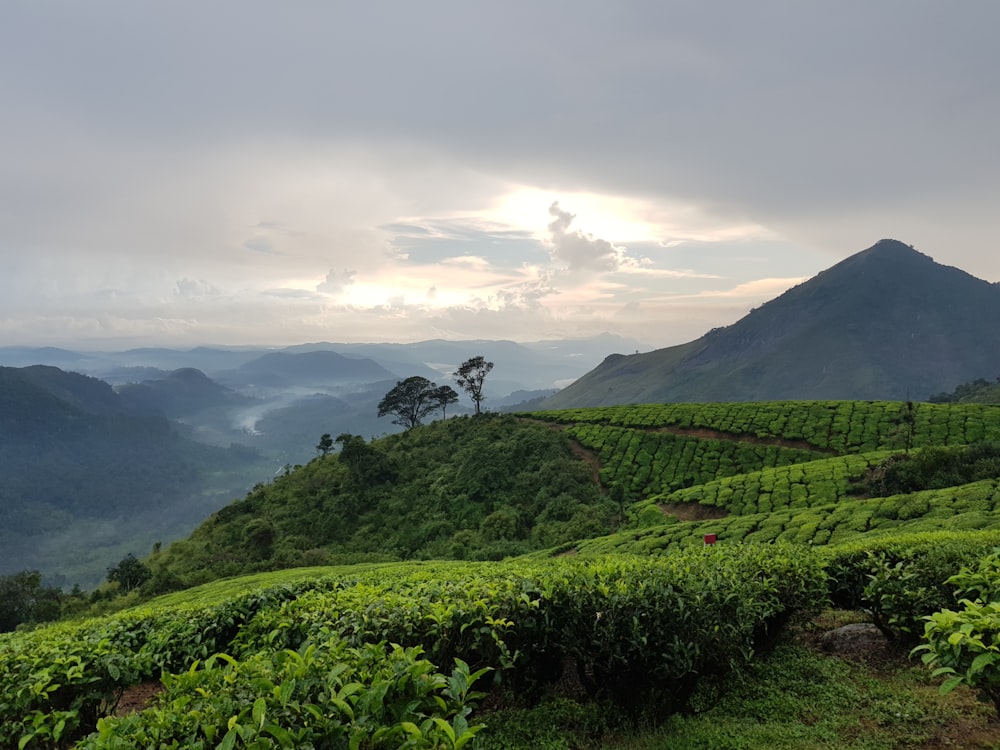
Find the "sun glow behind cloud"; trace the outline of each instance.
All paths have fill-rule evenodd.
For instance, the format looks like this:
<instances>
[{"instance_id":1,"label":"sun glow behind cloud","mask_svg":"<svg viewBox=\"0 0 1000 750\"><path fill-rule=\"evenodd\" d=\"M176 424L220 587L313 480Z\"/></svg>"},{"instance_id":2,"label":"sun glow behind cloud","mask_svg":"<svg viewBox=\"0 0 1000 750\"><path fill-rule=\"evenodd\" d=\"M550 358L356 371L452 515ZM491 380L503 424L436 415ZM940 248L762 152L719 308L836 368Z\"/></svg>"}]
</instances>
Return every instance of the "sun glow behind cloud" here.
<instances>
[{"instance_id":1,"label":"sun glow behind cloud","mask_svg":"<svg viewBox=\"0 0 1000 750\"><path fill-rule=\"evenodd\" d=\"M646 199L586 192L554 191L528 186L514 186L496 198L493 204L479 213L482 218L533 232L542 240L546 235L545 225L541 225L539 208L557 203L574 214L574 229L619 245L634 243L656 243L667 245L688 241L709 242L775 238L774 232L754 222L735 222L730 218L716 215L708 208L677 200L652 202Z\"/></svg>"}]
</instances>

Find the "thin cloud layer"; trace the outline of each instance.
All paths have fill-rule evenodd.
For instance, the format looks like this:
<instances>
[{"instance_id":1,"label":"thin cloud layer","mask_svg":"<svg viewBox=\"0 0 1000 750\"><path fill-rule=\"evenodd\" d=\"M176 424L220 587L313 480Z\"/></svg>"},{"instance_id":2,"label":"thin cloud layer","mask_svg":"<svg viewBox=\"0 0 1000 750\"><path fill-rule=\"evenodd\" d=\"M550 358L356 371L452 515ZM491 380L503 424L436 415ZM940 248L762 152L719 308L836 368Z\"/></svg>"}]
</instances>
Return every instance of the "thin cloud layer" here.
<instances>
[{"instance_id":1,"label":"thin cloud layer","mask_svg":"<svg viewBox=\"0 0 1000 750\"><path fill-rule=\"evenodd\" d=\"M923 0L820 4L778 0L704 3L572 2L325 4L292 8L259 0L85 4L60 0L0 6L0 247L0 344L50 344L99 347L467 337L533 338L619 332L659 346L690 340L886 236L991 281L1000 280L1000 256L991 245L1000 232L999 69L994 60L1000 6L987 0L951 5Z\"/></svg>"}]
</instances>

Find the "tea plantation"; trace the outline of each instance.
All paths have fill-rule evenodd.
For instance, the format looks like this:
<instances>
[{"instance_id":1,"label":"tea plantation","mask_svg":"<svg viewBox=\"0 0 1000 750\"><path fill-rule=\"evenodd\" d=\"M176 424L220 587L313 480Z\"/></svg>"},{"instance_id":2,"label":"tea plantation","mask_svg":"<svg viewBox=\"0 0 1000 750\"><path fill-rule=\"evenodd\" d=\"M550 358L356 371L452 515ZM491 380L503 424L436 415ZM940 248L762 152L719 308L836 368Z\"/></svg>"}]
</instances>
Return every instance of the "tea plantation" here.
<instances>
[{"instance_id":1,"label":"tea plantation","mask_svg":"<svg viewBox=\"0 0 1000 750\"><path fill-rule=\"evenodd\" d=\"M647 405L532 413L521 420L571 441L580 464L596 471L602 500L561 501L582 529L592 508L619 510L617 533L564 542L505 561L419 560L276 570L189 587L108 616L69 621L0 636L0 748L382 748L539 747L538 740L515 741L510 716L555 699L585 707L584 714L617 715L622 725L649 726L698 712L733 685L752 677L780 644L789 621L828 607L863 612L904 653L915 646L948 691L963 686L998 704L1000 600L1000 466L991 445L1000 442L1000 406L879 402L773 402L765 403ZM489 450L512 451L528 463L501 420L479 435L474 419L455 422L489 464ZM335 471L343 456L329 456L299 470L318 494L324 476L350 490L350 474ZM129 687L151 681L163 687L146 709L124 714L115 708ZM455 481L440 469L429 487L441 497ZM569 495L580 479L559 469L560 493ZM561 529L558 508L545 495L549 530ZM475 473L479 495L465 500L488 504L489 483ZM426 459L423 445L397 436L393 442ZM478 523L496 529L495 509L478 512ZM398 456L383 455L395 474L407 474ZM494 479L513 498L518 490L499 476ZM534 430L525 433L533 446L545 443ZM603 746L595 729L587 746ZM249 516L246 503L232 517Z\"/></svg>"}]
</instances>

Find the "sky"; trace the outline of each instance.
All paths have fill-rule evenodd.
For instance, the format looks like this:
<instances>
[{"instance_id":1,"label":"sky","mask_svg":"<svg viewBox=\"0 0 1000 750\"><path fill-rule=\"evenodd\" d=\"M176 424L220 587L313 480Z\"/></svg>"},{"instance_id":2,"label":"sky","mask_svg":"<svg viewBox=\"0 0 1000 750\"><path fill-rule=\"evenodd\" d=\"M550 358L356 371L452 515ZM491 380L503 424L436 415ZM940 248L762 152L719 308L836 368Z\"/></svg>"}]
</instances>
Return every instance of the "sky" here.
<instances>
[{"instance_id":1,"label":"sky","mask_svg":"<svg viewBox=\"0 0 1000 750\"><path fill-rule=\"evenodd\" d=\"M883 238L899 239L938 261L992 282L1000 280L1000 72L995 41L1000 5L993 0L838 0L459 1L215 0L4 0L0 16L0 345L50 345L93 350L141 346L284 345L318 341L416 341L435 338L538 340L616 333L657 348L690 341Z\"/></svg>"}]
</instances>

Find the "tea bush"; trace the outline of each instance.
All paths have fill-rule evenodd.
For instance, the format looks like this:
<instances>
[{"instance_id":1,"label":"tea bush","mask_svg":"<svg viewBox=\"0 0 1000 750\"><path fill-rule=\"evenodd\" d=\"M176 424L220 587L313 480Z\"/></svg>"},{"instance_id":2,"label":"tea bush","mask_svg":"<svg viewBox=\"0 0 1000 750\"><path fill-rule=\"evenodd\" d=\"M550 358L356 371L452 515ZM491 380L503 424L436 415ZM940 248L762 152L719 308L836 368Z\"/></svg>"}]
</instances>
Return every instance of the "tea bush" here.
<instances>
[{"instance_id":1,"label":"tea bush","mask_svg":"<svg viewBox=\"0 0 1000 750\"><path fill-rule=\"evenodd\" d=\"M831 579L831 599L837 607L867 609L875 624L892 640L914 644L924 630L924 619L934 612L954 605L959 588L953 576L959 571L974 564L1000 542L1000 533L993 531L975 533L945 532L863 538L831 548L828 569Z\"/></svg>"},{"instance_id":2,"label":"tea bush","mask_svg":"<svg viewBox=\"0 0 1000 750\"><path fill-rule=\"evenodd\" d=\"M664 711L682 710L698 680L719 678L743 668L758 651L768 648L784 621L795 612L824 602L826 578L818 556L785 545L750 546L695 549L669 556L555 560L498 564L448 563L374 568L248 593L216 604L150 607L105 618L0 637L0 747L66 747L96 729L85 747L166 746L295 746L326 736L364 737L369 746L422 747L425 740L450 746L475 729L463 723L473 696L464 687L456 704L441 694L487 673L527 699L572 668L589 695L632 709L655 699ZM107 718L123 688L161 673L168 692L157 707L124 719ZM394 696L389 703L411 708L378 715L360 705L365 695ZM334 684L331 671L354 670ZM455 664L458 671L442 677L441 666Z\"/></svg>"}]
</instances>

